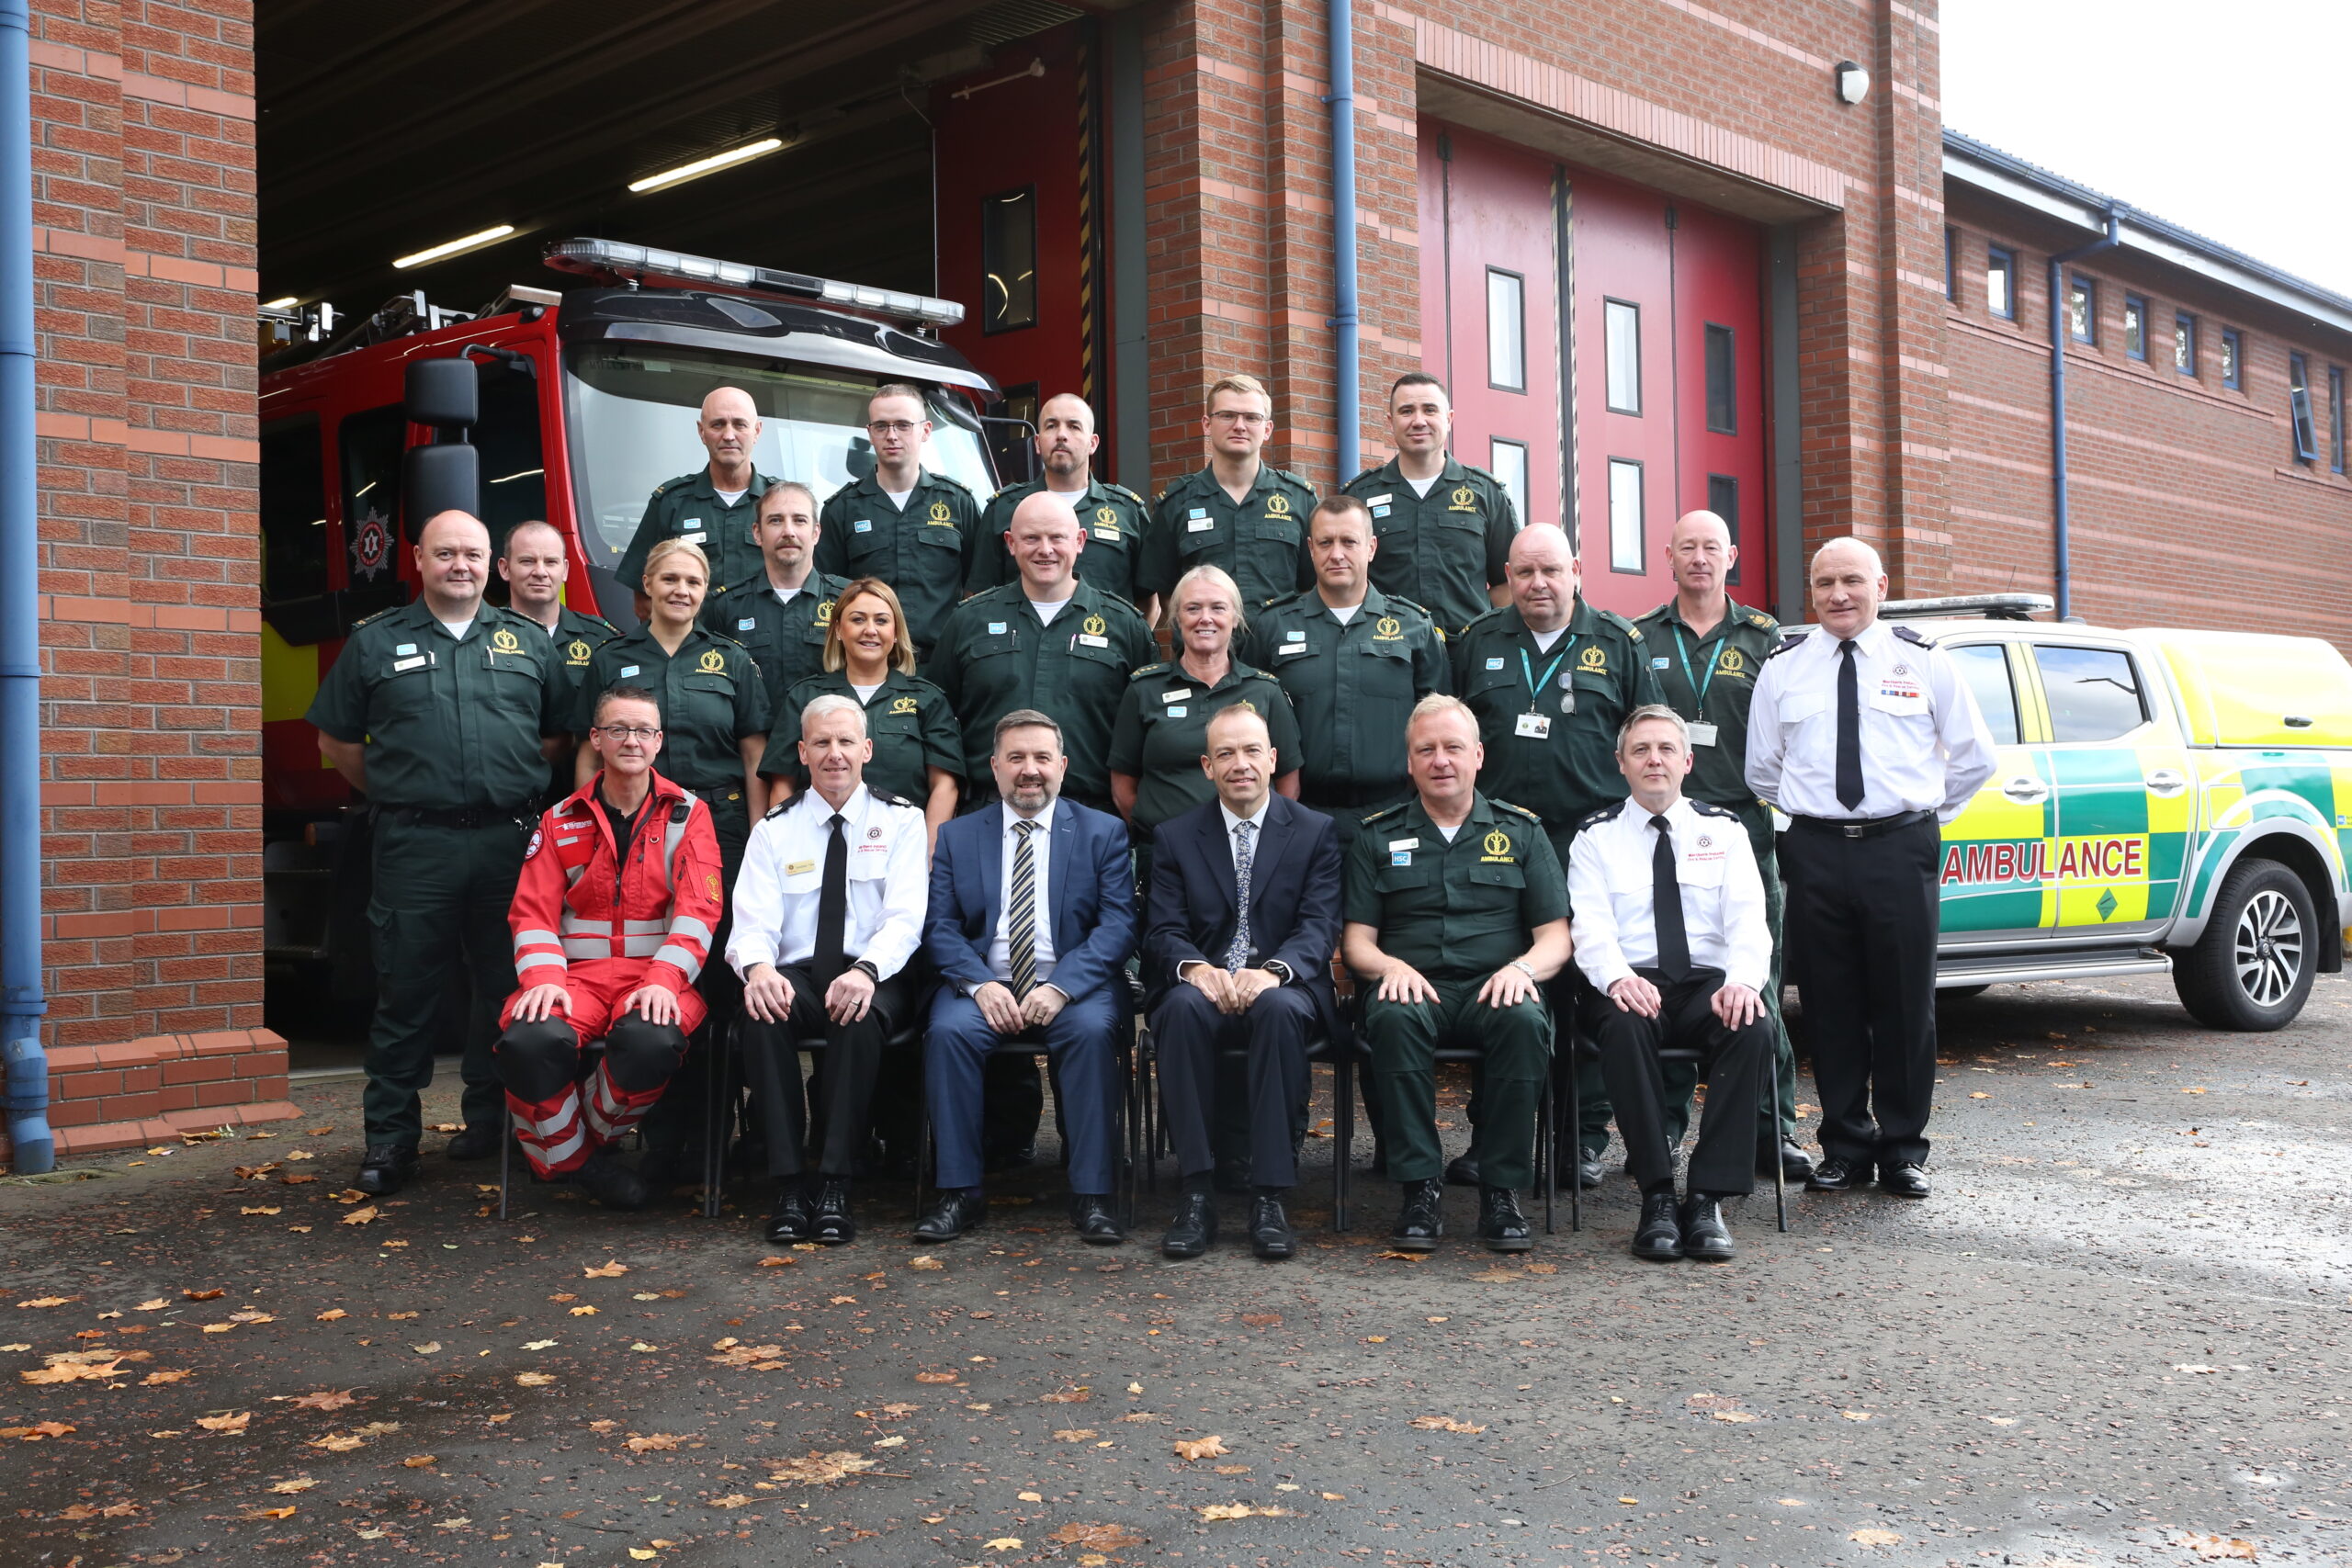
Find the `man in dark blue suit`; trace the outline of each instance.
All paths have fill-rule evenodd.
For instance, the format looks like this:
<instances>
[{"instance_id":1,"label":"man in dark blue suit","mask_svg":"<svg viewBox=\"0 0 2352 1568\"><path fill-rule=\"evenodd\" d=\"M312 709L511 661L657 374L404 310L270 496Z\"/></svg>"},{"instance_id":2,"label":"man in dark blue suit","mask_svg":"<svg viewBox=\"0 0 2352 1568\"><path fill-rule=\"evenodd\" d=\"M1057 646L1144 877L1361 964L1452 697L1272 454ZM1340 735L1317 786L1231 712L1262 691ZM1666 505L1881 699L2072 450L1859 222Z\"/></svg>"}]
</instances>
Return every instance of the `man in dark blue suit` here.
<instances>
[{"instance_id":1,"label":"man in dark blue suit","mask_svg":"<svg viewBox=\"0 0 2352 1568\"><path fill-rule=\"evenodd\" d=\"M1250 1235L1258 1258L1289 1258L1296 1245L1281 1201L1295 1179L1294 1131L1312 1086L1306 1048L1317 1026L1340 1038L1329 964L1340 932L1341 861L1333 820L1273 793L1270 784L1281 768L1264 718L1245 703L1223 709L1208 722L1203 765L1219 798L1165 821L1155 831L1145 950L1149 1013L1158 1046L1163 1102L1183 1179L1183 1196L1161 1245L1169 1258L1198 1258L1216 1237L1211 1107L1219 1049L1245 1044L1253 1193Z\"/></svg>"},{"instance_id":2,"label":"man in dark blue suit","mask_svg":"<svg viewBox=\"0 0 2352 1568\"><path fill-rule=\"evenodd\" d=\"M1058 724L1043 713L1021 708L997 721L991 767L1001 802L941 826L933 852L924 944L944 983L934 998L925 1038L926 1090L937 1142L940 1201L914 1228L919 1242L949 1241L979 1224L985 1215L980 1147L983 1065L992 1045L1018 1035L1040 1039L1054 1061L1068 1153L1071 1221L1088 1244L1114 1245L1125 1238L1111 1210L1119 1031L1129 1027L1130 1000L1123 966L1134 949L1136 920L1126 829L1118 818L1058 798L1068 764Z\"/></svg>"}]
</instances>

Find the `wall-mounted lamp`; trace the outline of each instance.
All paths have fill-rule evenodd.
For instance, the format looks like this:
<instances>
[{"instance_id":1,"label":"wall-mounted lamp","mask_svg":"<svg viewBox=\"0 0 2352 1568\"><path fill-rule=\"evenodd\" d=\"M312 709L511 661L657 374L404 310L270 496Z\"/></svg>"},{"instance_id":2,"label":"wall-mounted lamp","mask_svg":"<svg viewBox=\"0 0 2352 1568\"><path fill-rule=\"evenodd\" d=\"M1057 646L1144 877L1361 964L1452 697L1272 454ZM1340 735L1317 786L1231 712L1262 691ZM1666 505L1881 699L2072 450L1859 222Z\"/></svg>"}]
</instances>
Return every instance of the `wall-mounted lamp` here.
<instances>
[{"instance_id":1,"label":"wall-mounted lamp","mask_svg":"<svg viewBox=\"0 0 2352 1568\"><path fill-rule=\"evenodd\" d=\"M1867 96L1871 86L1871 74L1865 68L1849 61L1842 61L1833 67L1833 77L1836 94L1840 100L1849 105L1859 105Z\"/></svg>"}]
</instances>

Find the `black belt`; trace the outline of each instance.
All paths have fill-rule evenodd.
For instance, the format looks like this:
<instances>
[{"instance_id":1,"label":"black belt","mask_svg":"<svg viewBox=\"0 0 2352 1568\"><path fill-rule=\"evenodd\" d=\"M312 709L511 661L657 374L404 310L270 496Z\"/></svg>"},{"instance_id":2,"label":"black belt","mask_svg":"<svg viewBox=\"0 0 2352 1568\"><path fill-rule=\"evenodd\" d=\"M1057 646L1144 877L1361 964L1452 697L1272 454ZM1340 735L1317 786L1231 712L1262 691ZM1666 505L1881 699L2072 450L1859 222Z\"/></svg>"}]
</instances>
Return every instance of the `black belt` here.
<instances>
[{"instance_id":1,"label":"black belt","mask_svg":"<svg viewBox=\"0 0 2352 1568\"><path fill-rule=\"evenodd\" d=\"M472 829L493 826L528 824L541 814L537 805L526 804L509 807L491 807L458 808L453 810L392 807L383 809L403 826L427 826L456 829Z\"/></svg>"},{"instance_id":2,"label":"black belt","mask_svg":"<svg viewBox=\"0 0 2352 1568\"><path fill-rule=\"evenodd\" d=\"M1792 827L1849 839L1873 838L1934 819L1935 812L1922 809L1877 818L1838 819L1796 816L1792 818Z\"/></svg>"}]
</instances>

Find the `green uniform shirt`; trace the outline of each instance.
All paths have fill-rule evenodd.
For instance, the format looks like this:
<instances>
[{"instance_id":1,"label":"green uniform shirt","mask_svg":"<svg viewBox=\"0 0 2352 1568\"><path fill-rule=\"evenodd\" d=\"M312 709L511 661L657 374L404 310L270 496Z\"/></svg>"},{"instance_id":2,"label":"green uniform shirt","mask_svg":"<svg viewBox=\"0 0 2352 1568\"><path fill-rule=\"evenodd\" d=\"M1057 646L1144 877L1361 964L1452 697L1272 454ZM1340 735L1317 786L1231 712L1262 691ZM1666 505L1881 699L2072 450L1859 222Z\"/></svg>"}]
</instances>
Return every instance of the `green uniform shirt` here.
<instances>
[{"instance_id":1,"label":"green uniform shirt","mask_svg":"<svg viewBox=\"0 0 2352 1568\"><path fill-rule=\"evenodd\" d=\"M1431 821L1418 797L1367 817L1346 862L1344 886L1344 920L1375 927L1381 950L1434 982L1475 980L1489 975L1528 951L1536 927L1567 917L1565 875L1553 845L1535 814L1477 792L1468 817L1449 842Z\"/></svg>"},{"instance_id":2,"label":"green uniform shirt","mask_svg":"<svg viewBox=\"0 0 2352 1568\"><path fill-rule=\"evenodd\" d=\"M1139 603L1136 577L1146 526L1147 506L1141 497L1121 486L1094 479L1073 507L1086 539L1077 561L1076 575L1134 604ZM1003 542L1014 510L1023 500L1046 488L1044 479L1005 487L989 502L976 540L972 570L965 585L969 592L1016 581L1019 572Z\"/></svg>"},{"instance_id":3,"label":"green uniform shirt","mask_svg":"<svg viewBox=\"0 0 2352 1568\"><path fill-rule=\"evenodd\" d=\"M1540 815L1561 852L1585 816L1629 794L1615 760L1616 735L1624 716L1636 705L1661 701L1642 634L1616 615L1596 608L1579 596L1562 637L1542 651L1514 605L1499 606L1476 618L1453 643L1454 692L1477 714L1486 754L1480 783Z\"/></svg>"},{"instance_id":4,"label":"green uniform shirt","mask_svg":"<svg viewBox=\"0 0 2352 1568\"><path fill-rule=\"evenodd\" d=\"M1693 767L1684 790L1691 798L1731 808L1747 818L1761 807L1744 777L1748 716L1755 677L1780 642L1779 622L1762 611L1730 604L1723 619L1702 638L1689 630L1670 600L1634 623L1644 635L1644 651L1666 702L1690 723L1714 726L1713 744L1702 744L1693 736Z\"/></svg>"},{"instance_id":5,"label":"green uniform shirt","mask_svg":"<svg viewBox=\"0 0 2352 1568\"><path fill-rule=\"evenodd\" d=\"M673 536L699 545L710 561L711 585L735 581L762 568L763 558L752 536L760 499L777 480L755 470L750 488L730 505L721 501L707 468L666 481L652 491L643 518L615 570L622 587L641 591L643 565L653 545Z\"/></svg>"},{"instance_id":6,"label":"green uniform shirt","mask_svg":"<svg viewBox=\"0 0 2352 1568\"><path fill-rule=\"evenodd\" d=\"M546 629L514 613L483 604L462 642L455 639L422 599L356 624L323 680L305 717L324 735L345 742L364 742L368 798L379 806L439 810L493 807L535 808L548 780L540 738L565 733L564 681Z\"/></svg>"},{"instance_id":7,"label":"green uniform shirt","mask_svg":"<svg viewBox=\"0 0 2352 1568\"><path fill-rule=\"evenodd\" d=\"M1152 525L1145 536L1136 586L1140 593L1168 595L1184 571L1204 564L1220 567L1235 579L1249 612L1276 597L1313 584L1313 569L1304 545L1307 520L1317 501L1313 490L1295 475L1261 463L1252 490L1237 504L1206 467L1170 486L1155 504Z\"/></svg>"},{"instance_id":8,"label":"green uniform shirt","mask_svg":"<svg viewBox=\"0 0 2352 1568\"><path fill-rule=\"evenodd\" d=\"M1404 733L1412 706L1424 695L1451 689L1444 644L1426 612L1410 601L1370 589L1355 615L1343 626L1314 589L1278 599L1251 617L1240 657L1275 676L1296 712L1302 752L1279 758L1282 768L1301 767L1301 799L1320 807L1367 807L1398 799L1408 791Z\"/></svg>"},{"instance_id":9,"label":"green uniform shirt","mask_svg":"<svg viewBox=\"0 0 2352 1568\"><path fill-rule=\"evenodd\" d=\"M838 598L847 581L812 572L790 600L779 604L763 566L751 577L717 589L706 602L699 622L702 628L742 644L754 657L762 671L771 716L779 712L786 693L797 682L822 670L824 646Z\"/></svg>"},{"instance_id":10,"label":"green uniform shirt","mask_svg":"<svg viewBox=\"0 0 2352 1568\"><path fill-rule=\"evenodd\" d=\"M1377 547L1369 569L1373 586L1389 593L1409 593L1422 604L1450 637L1493 606L1487 590L1506 581L1508 550L1520 525L1508 491L1487 471L1462 464L1449 454L1443 468L1426 496L1417 495L1396 459L1360 475L1345 486L1345 492L1364 502L1371 513Z\"/></svg>"},{"instance_id":11,"label":"green uniform shirt","mask_svg":"<svg viewBox=\"0 0 2352 1568\"><path fill-rule=\"evenodd\" d=\"M929 767L937 767L960 777L965 767L961 734L945 694L931 682L894 671L864 705L873 753L863 773L866 784L921 807L930 800ZM796 791L809 788L809 774L797 757L801 715L809 702L821 695L837 694L857 700L845 671L810 674L794 684L777 708L760 771L763 776L790 779Z\"/></svg>"},{"instance_id":12,"label":"green uniform shirt","mask_svg":"<svg viewBox=\"0 0 2352 1568\"><path fill-rule=\"evenodd\" d=\"M903 511L894 505L873 475L844 485L823 503L815 570L846 579L877 577L895 590L918 644L930 642L957 602L975 557L979 507L969 491L954 480L923 468Z\"/></svg>"},{"instance_id":13,"label":"green uniform shirt","mask_svg":"<svg viewBox=\"0 0 2352 1568\"><path fill-rule=\"evenodd\" d=\"M595 649L620 635L617 628L601 617L560 605L557 625L547 633L560 681L557 711L569 720L577 705L578 693ZM557 758L548 767L548 786L557 801L573 789L573 760L568 755Z\"/></svg>"},{"instance_id":14,"label":"green uniform shirt","mask_svg":"<svg viewBox=\"0 0 2352 1568\"><path fill-rule=\"evenodd\" d=\"M1223 678L1211 687L1190 674L1178 663L1156 663L1134 672L1119 705L1110 744L1109 771L1138 779L1138 793L1131 822L1137 834L1146 834L1165 820L1216 797L1216 787L1201 768L1209 720L1226 708L1247 701L1266 719L1276 755L1276 777L1296 769L1301 747L1298 725L1287 695L1272 677L1234 658Z\"/></svg>"},{"instance_id":15,"label":"green uniform shirt","mask_svg":"<svg viewBox=\"0 0 2352 1568\"><path fill-rule=\"evenodd\" d=\"M1018 581L977 594L956 608L940 633L927 672L945 694L963 728L964 775L974 795L994 795L990 761L997 719L1017 708L1033 708L1051 716L1064 729L1064 750L1070 761L1064 791L1091 806L1110 801L1107 757L1117 709L1131 672L1154 660L1157 646L1140 614L1125 601L1080 581L1050 626L1040 621Z\"/></svg>"},{"instance_id":16,"label":"green uniform shirt","mask_svg":"<svg viewBox=\"0 0 2352 1568\"><path fill-rule=\"evenodd\" d=\"M605 691L621 682L649 690L661 712L664 736L656 768L665 776L697 793L742 784L741 739L766 734L769 716L765 690L756 660L739 644L698 628L690 631L675 655L667 655L650 632L644 630L612 639L594 651L574 710L571 731L583 738L593 726L595 703Z\"/></svg>"}]
</instances>

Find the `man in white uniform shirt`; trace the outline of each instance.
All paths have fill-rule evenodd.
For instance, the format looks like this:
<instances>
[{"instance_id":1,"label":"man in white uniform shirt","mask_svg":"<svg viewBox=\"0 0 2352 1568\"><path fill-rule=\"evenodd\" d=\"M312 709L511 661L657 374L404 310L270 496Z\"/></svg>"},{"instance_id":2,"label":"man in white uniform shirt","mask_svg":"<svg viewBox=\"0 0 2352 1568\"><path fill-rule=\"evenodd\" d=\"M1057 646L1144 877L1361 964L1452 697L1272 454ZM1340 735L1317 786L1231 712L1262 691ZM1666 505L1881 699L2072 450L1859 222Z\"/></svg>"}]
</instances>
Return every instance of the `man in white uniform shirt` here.
<instances>
[{"instance_id":1,"label":"man in white uniform shirt","mask_svg":"<svg viewBox=\"0 0 2352 1568\"><path fill-rule=\"evenodd\" d=\"M1572 843L1567 874L1574 959L1592 987L1583 1022L1598 1046L1603 1075L1644 1203L1632 1251L1646 1260L1728 1261L1736 1251L1718 1201L1753 1190L1758 1109L1777 1039L1760 994L1770 971L1772 947L1764 887L1745 829L1735 812L1681 794L1693 760L1687 724L1671 707L1646 704L1631 712L1619 733L1616 755L1632 797L1585 818ZM1665 1131L1665 1089L1658 1049L1699 1048L1709 1092L1681 1204L1677 1204L1672 1159Z\"/></svg>"},{"instance_id":2,"label":"man in white uniform shirt","mask_svg":"<svg viewBox=\"0 0 2352 1568\"><path fill-rule=\"evenodd\" d=\"M768 813L752 832L733 897L734 922L726 957L744 980L741 1046L766 1131L769 1168L778 1190L764 1232L769 1241L849 1242L856 1233L850 1207L851 1178L868 1133L871 1103L887 1040L918 1006L907 968L920 943L927 897L925 822L920 808L865 787L862 774L872 750L863 708L849 697L828 694L811 701L802 716L800 754L812 785ZM797 1040L824 1041L806 1107ZM813 1173L805 1148L818 1146Z\"/></svg>"},{"instance_id":3,"label":"man in white uniform shirt","mask_svg":"<svg viewBox=\"0 0 2352 1568\"><path fill-rule=\"evenodd\" d=\"M1808 576L1815 626L1786 637L1758 676L1750 708L1746 778L1758 795L1792 818L1779 852L1788 892L1786 936L1795 964L1821 1103L1823 1160L1807 1184L1815 1190L1842 1190L1869 1182L1874 1168L1883 1191L1924 1199L1934 1066L1940 825L1960 812L1996 767L1995 741L1951 657L1917 631L1878 621L1888 580L1875 550L1860 539L1836 538L1815 554Z\"/></svg>"}]
</instances>

